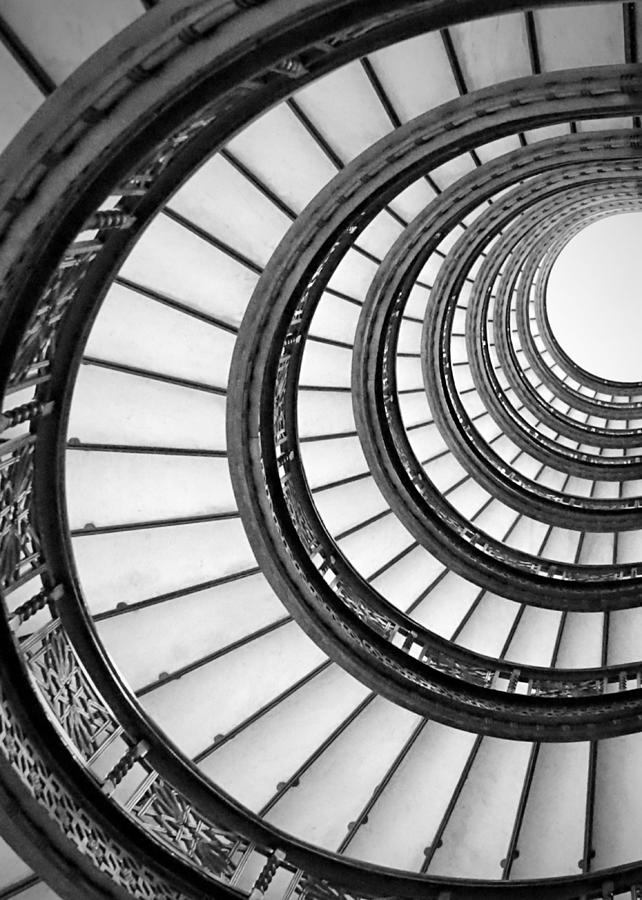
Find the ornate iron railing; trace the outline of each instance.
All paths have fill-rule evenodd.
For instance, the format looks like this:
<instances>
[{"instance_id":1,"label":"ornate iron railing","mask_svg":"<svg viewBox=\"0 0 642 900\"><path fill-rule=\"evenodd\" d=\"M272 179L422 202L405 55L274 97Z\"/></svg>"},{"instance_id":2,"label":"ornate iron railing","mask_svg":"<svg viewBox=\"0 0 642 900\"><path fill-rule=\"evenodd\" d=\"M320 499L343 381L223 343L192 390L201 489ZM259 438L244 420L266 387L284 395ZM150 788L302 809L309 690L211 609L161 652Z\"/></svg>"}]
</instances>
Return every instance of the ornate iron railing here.
<instances>
[{"instance_id":1,"label":"ornate iron railing","mask_svg":"<svg viewBox=\"0 0 642 900\"><path fill-rule=\"evenodd\" d=\"M286 13L279 4L218 0L169 0L84 66L37 115L4 157L0 183L1 377L4 390L0 452L0 584L2 591L0 686L0 755L3 773L36 805L25 812L47 828L51 841L79 870L78 896L92 884L92 870L122 895L169 900L241 891L256 900L270 889L284 898L457 897L572 898L606 896L641 882L642 866L563 879L513 885L401 875L320 852L263 824L197 775L145 717L103 653L82 604L61 516L61 443L73 379L90 325L118 264L161 203L208 153L256 114L306 82L355 57L429 27L440 27L485 10L482 3L454 9L429 2L383 3L371 11L353 0L307 0ZM639 687L640 663L615 678L611 670L548 685L542 673L532 677L497 662L477 668L426 648L427 637L353 591L352 577L325 548L326 533L311 520L293 477L293 438L289 422L297 366L295 352L319 284L312 278L292 307L277 360L272 359L274 405L253 474L262 478L259 500L271 516L270 535L279 545L276 557L311 604L305 615L323 616L360 651L358 665L376 658L381 686L388 677L434 688L445 700L477 708L486 718L502 708L496 698L526 683L539 696L572 698L577 721L600 706L607 685ZM615 69L572 95L573 76L549 78L536 88L534 121L548 121L551 98L578 116L609 96L610 109L638 110L639 79ZM464 123L498 115L497 95L490 93L486 110L465 103L453 113ZM635 696L617 707L621 716L639 705ZM445 117L437 127L442 139L454 124ZM598 702L585 708L580 698L590 691ZM395 150L381 162L393 171ZM351 221L350 238L366 219ZM242 38L235 27L241 15L246 29ZM513 2L497 2L497 10L517 7Z\"/></svg>"}]
</instances>

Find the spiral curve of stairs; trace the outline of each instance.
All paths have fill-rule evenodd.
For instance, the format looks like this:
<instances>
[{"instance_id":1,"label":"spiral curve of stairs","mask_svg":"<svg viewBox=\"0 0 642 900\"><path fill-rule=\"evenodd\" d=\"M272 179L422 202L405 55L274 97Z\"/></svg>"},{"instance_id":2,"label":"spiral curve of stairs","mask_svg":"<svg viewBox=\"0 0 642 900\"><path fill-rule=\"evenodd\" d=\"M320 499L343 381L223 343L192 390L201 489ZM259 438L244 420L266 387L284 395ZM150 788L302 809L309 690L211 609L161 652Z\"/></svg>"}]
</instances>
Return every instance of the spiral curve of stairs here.
<instances>
[{"instance_id":1,"label":"spiral curve of stairs","mask_svg":"<svg viewBox=\"0 0 642 900\"><path fill-rule=\"evenodd\" d=\"M0 132L0 385L0 900L70 898L334 900L642 898L639 792L642 788L642 382L606 378L572 359L552 326L552 287L566 253L588 233L627 220L634 229L642 211L642 68L637 62L642 13L636 3L520 3L513 0L175 0L149 1L0 0Z\"/></svg>"}]
</instances>

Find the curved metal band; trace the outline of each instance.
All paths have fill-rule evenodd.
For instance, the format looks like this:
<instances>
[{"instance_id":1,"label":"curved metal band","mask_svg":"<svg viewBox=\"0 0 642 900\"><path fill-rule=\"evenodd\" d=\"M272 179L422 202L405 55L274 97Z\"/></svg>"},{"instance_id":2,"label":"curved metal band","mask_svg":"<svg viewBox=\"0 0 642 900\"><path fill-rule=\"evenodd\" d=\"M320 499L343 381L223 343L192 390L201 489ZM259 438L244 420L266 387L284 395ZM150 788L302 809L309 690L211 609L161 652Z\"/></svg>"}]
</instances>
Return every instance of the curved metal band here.
<instances>
[{"instance_id":1,"label":"curved metal band","mask_svg":"<svg viewBox=\"0 0 642 900\"><path fill-rule=\"evenodd\" d=\"M552 331L546 308L546 301L547 285L552 267L557 257L565 245L562 245L554 250L544 267L537 290L537 297L535 305L537 327L546 349L560 368L581 384L597 392L631 398L635 397L642 398L642 382L623 382L604 379L589 372L572 360L560 346Z\"/></svg>"},{"instance_id":2,"label":"curved metal band","mask_svg":"<svg viewBox=\"0 0 642 900\"><path fill-rule=\"evenodd\" d=\"M563 380L554 370L555 360L545 360L535 344L535 338L531 329L536 319L531 319L528 312L537 303L526 296L533 288L537 297L541 294L547 281L546 272L551 270L561 251L584 225L582 224L561 236L552 233L542 238L541 246L534 248L529 259L525 263L516 294L517 331L527 362L555 395L566 402L573 408L593 416L614 420L638 419L642 414L641 401L621 402L613 397L610 401L588 396L580 392L583 385L579 382L578 388L568 385L568 379L572 378L571 373L566 373Z\"/></svg>"},{"instance_id":3,"label":"curved metal band","mask_svg":"<svg viewBox=\"0 0 642 900\"><path fill-rule=\"evenodd\" d=\"M594 531L633 529L639 527L635 498L627 498L628 506L618 500L597 500L565 494L539 485L508 467L492 448L487 445L468 417L457 391L447 346L459 289L474 258L472 252L467 259L450 267L449 273L446 262L435 283L431 305L424 332L424 377L434 416L447 442L461 463L486 489L512 507L548 522L566 527ZM510 436L516 438L521 428L520 416L503 392L488 353L488 341L484 329L492 282L502 264L501 252L503 245L502 240L485 261L476 280L470 303L471 324L468 330L469 359L473 378L491 414ZM515 379L511 379L500 352L500 362L510 385L523 405L534 404L533 414L555 431L581 441L590 439L583 429L554 410L549 411L530 385L528 391ZM557 199L544 201L538 214L553 225L564 229L565 218L555 216L554 208L559 201L572 209L575 196L590 198L595 189L595 182L582 193L578 187L560 191ZM529 209L537 197L537 186L530 183L510 197L516 210L526 200ZM619 431L609 432L601 428L599 437L594 438L596 445L618 446ZM536 212L518 227L512 240L517 242L537 225ZM620 200L611 201L608 192L605 199L594 203L620 208ZM494 315L501 324L502 312L501 301ZM630 432L630 441L639 444L637 432ZM494 238L494 229L483 238L486 243ZM591 208L583 200L582 216ZM629 195L635 204L635 187ZM623 198L624 205L629 203L626 193ZM591 434L599 429L585 429ZM440 298L447 300L440 307Z\"/></svg>"},{"instance_id":4,"label":"curved metal band","mask_svg":"<svg viewBox=\"0 0 642 900\"><path fill-rule=\"evenodd\" d=\"M606 215L616 214L620 210L611 203L600 213L601 204L609 200L608 183L594 181L596 196L591 209L583 207L573 216L573 191L568 191L567 208L564 215L538 221L531 216L529 207L522 215L522 220L506 231L495 242L492 252L493 268L489 256L485 261L476 281L470 303L470 315L486 335L487 329L483 319L488 320L489 296L482 297L484 289L496 293L492 316L495 346L501 369L521 402L548 427L569 438L598 448L611 447L640 447L642 436L639 429L614 429L584 424L573 419L566 413L550 407L537 393L533 385L525 376L510 337L510 302L514 283L521 275L522 283L517 293L519 309L518 320L525 332L528 283L532 269L537 263L537 256L530 262L530 270L523 270L524 258L531 252L531 243L552 238L568 229L575 231L580 227ZM555 379L534 348L526 360L531 366L531 356L537 360L535 370L545 384L557 398L568 402L573 409L608 418L612 408L619 418L636 418L635 408L630 405L625 411L603 401L602 409L585 403L590 408L584 411L572 395L568 396L558 389L559 379ZM487 344L472 326L469 355L484 386L498 385ZM600 457L593 456L595 477L599 478Z\"/></svg>"},{"instance_id":5,"label":"curved metal band","mask_svg":"<svg viewBox=\"0 0 642 900\"><path fill-rule=\"evenodd\" d=\"M5 239L0 254L2 300L0 382L20 386L36 364L48 363L52 374L38 391L32 433L38 456L35 491L28 478L25 487L33 554L20 555L2 583L8 591L15 571L61 585L59 630L66 642L68 633L95 681L98 695L133 749L149 740L145 763L155 780L151 798L169 800L195 819L202 835L216 831L210 816L230 830L237 849L256 845L263 855L284 849L286 871L299 875L301 888L350 890L354 896L438 897L445 889L457 898L487 897L490 892L521 900L599 895L605 876L619 889L642 878L642 866L637 865L571 878L513 884L413 877L347 861L309 847L260 822L198 776L147 720L105 657L80 602L62 529L64 518L60 478L65 404L85 329L115 268L151 215L185 175L221 140L269 105L313 77L390 41L411 35L428 26L440 27L486 11L481 2L383 2L370 9L355 0L301 0L295 8L275 1L244 12L242 26L236 21L241 4L200 0L166 0L152 14L95 57L40 112L4 157L0 188L0 228ZM210 857L180 855L174 835L155 832L152 857L141 886L122 880L133 895L177 898L161 877L169 869L185 878L189 897L234 895L224 883L230 872L214 874ZM81 752L59 721L51 732L50 768L71 773L82 814L102 808L110 822L108 851L112 852L121 821L111 800L102 805L79 777ZM136 216L135 228L121 234L100 233L95 251L80 254L75 239L88 217L114 187L122 189L122 209ZM604 701L596 697L596 702L567 700L558 707L580 717L588 735L599 733ZM4 682L40 703L32 684L3 657L1 664ZM38 721L10 701L24 747L36 734ZM110 859L81 839L76 845L98 872L111 879ZM77 840L76 824L64 816L48 823L49 839ZM298 80L283 74L284 50L302 59ZM548 81L535 122L546 122L559 101L548 101ZM7 765L19 766L14 747L3 732L0 750ZM637 692L631 692L621 714L633 716ZM151 838L153 829L141 818L134 824ZM34 801L47 812L46 799L34 787ZM22 464L22 457L5 445L4 456ZM521 4L499 1L495 9L519 9ZM616 106L623 76L614 74ZM589 114L594 100L588 91L583 108ZM531 698L527 707L541 712L543 706ZM8 635L6 620L2 621L3 642ZM227 860L233 868L237 858L231 851ZM59 808L70 811L66 797ZM44 410L53 401L49 418Z\"/></svg>"},{"instance_id":6,"label":"curved metal band","mask_svg":"<svg viewBox=\"0 0 642 900\"><path fill-rule=\"evenodd\" d=\"M232 369L231 414L228 445L232 451L236 494L253 547L275 589L315 639L359 676L403 704L439 717L438 704L430 704L415 667L406 662L405 676L398 656L378 638L376 624L383 625L381 610L359 595L359 581L328 538L309 500L294 440L295 418L293 403L302 343L319 293L353 239L388 198L420 174L448 158L447 147L456 145L458 153L473 143L511 131L538 114L529 106L528 87L524 83L519 114L502 102L497 92L480 92L469 104L481 108L489 96L502 108L502 116L471 114L459 104L443 106L439 116L425 116L374 146L313 201L274 256L258 286L243 324ZM610 576L605 571L590 574L604 580L598 593L623 604L631 602L631 594L623 600L620 580L603 590ZM566 83L563 106L552 115L581 115L581 103ZM577 584L564 586L575 602L581 592L596 595L586 580L580 593ZM500 734L499 712L491 725L487 719L477 726ZM400 672L414 688L399 692ZM358 620L372 622L370 638ZM450 695L451 717L460 699ZM548 578L549 595L560 583ZM429 157L431 140L439 149ZM441 128L438 137L431 134L433 125Z\"/></svg>"},{"instance_id":7,"label":"curved metal band","mask_svg":"<svg viewBox=\"0 0 642 900\"><path fill-rule=\"evenodd\" d=\"M380 399L372 399L366 408L359 398L355 411L367 459L388 502L417 540L466 577L482 586L501 593L509 584L512 597L518 596L532 603L551 606L555 605L547 585L535 594L532 584L520 594L516 593L515 571L497 564L497 576L481 580L477 559L470 562L470 542L485 540L481 535L475 535L473 527L461 518L457 527L471 535L468 543L460 542L460 554L457 562L453 548L458 534L449 534L439 546L439 534L427 529L440 501L440 495L431 488L419 466L411 460L414 455L405 437L394 398L393 371L394 350L386 343L387 324L382 320L386 314L386 297L403 297L412 279L409 275L406 287L396 287L402 279L402 273L408 272L413 250L412 243L405 235L390 252L374 281L362 315L361 325L355 342L357 349L354 368L355 378L364 380L357 388L357 397L363 398L383 380L384 385ZM585 566L572 568L551 563L550 569L554 579L565 570L569 579L587 577ZM412 488L408 495L400 467L391 462L392 445L385 422L387 416L390 433L394 435L396 449ZM532 558L526 563L545 572L548 564ZM510 552L498 546L494 553L498 559L506 559ZM581 608L590 609L596 598L594 594ZM446 525L454 513L449 509L442 517ZM449 208L452 204L452 197L445 195L443 203ZM379 453L376 448L387 445L386 453ZM416 515L408 506L418 503ZM385 370L376 375L381 360ZM398 314L398 310L390 313L392 322ZM522 563L518 553L510 557ZM417 241L422 229L417 227ZM557 581L556 588L564 587Z\"/></svg>"}]
</instances>

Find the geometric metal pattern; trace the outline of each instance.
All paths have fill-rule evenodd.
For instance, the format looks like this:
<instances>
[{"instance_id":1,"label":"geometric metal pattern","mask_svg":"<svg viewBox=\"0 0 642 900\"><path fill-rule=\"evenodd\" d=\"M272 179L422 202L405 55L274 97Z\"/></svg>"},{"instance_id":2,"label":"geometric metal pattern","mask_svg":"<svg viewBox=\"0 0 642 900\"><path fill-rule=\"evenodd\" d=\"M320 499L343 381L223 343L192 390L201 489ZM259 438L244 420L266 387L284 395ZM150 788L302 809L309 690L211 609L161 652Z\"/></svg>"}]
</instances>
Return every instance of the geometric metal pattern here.
<instances>
[{"instance_id":1,"label":"geometric metal pattern","mask_svg":"<svg viewBox=\"0 0 642 900\"><path fill-rule=\"evenodd\" d=\"M288 864L284 853L271 847L257 847L243 835L211 823L182 792L168 782L140 753L136 758L147 777L126 806L130 815L166 850L169 861L176 855L216 879L238 880L242 868L253 855L267 860L254 889L262 896L281 864L293 876L290 893L319 900L338 900L358 896ZM291 552L289 559L315 600L333 618L335 626L394 673L406 675L415 685L428 682L411 664L407 673L394 653L387 654L336 614L337 601L389 645L438 668L439 655L422 647L393 621L356 597L318 538L304 506L298 505L291 479L295 442L288 444L286 383L296 366L294 352L301 334L304 298L293 314L278 365L272 423L279 487L298 536L315 570L334 593L331 603L317 591ZM20 777L26 791L44 807L54 823L94 865L137 898L179 900L183 897L107 835L43 762L0 685L0 749ZM114 739L135 750L147 744L122 729L113 710L95 688L63 627L64 617L47 625L20 645L38 691L71 752L90 769ZM397 13L393 8L384 16L338 33L310 50L310 61L287 56L231 91L220 108L199 114L160 145L151 156L115 188L123 206L116 215L89 220L106 230L132 227L136 220L125 213L132 198L143 198L169 166L197 138L237 103L248 100L273 80L277 91L285 92L281 79L306 78L320 58L393 22ZM39 574L46 585L52 576L45 568L33 505L34 446L38 438L38 418L34 416L32 431L0 446L0 585L7 593ZM16 351L14 367L7 382L12 389L35 387L38 402L48 401L49 366L57 350L58 330L101 252L106 233L95 241L72 244L39 300ZM204 4L202 16L187 9L190 22L130 67L110 93L82 110L77 140L137 84L142 83L185 48L211 34L251 2ZM587 693L594 684L579 682L571 688L542 685L541 695L552 696ZM30 185L19 184L18 208L57 156L52 152ZM490 683L487 672L471 669L469 681L485 689ZM513 693L521 672L504 672L504 693ZM439 886L426 882L425 896L445 896ZM479 708L492 711L492 701L479 701ZM282 541L285 535L275 517L275 530ZM455 699L457 693L444 688L443 695ZM11 282L8 278L4 290L10 295ZM455 666L450 674L462 674Z\"/></svg>"},{"instance_id":2,"label":"geometric metal pattern","mask_svg":"<svg viewBox=\"0 0 642 900\"><path fill-rule=\"evenodd\" d=\"M239 846L239 835L215 827L198 815L189 802L169 785L156 777L132 807L131 812L149 833L161 840L166 846L215 876L228 878L232 876L234 871L230 858Z\"/></svg>"},{"instance_id":3,"label":"geometric metal pattern","mask_svg":"<svg viewBox=\"0 0 642 900\"><path fill-rule=\"evenodd\" d=\"M29 578L40 565L39 541L32 521L31 500L33 471L34 437L27 436L0 446L0 533L0 587L6 590Z\"/></svg>"},{"instance_id":4,"label":"geometric metal pattern","mask_svg":"<svg viewBox=\"0 0 642 900\"><path fill-rule=\"evenodd\" d=\"M21 651L36 685L46 702L62 732L68 736L72 748L86 762L93 760L107 741L121 730L112 713L87 676L65 632L60 626L59 620L53 620L22 644Z\"/></svg>"},{"instance_id":5,"label":"geometric metal pattern","mask_svg":"<svg viewBox=\"0 0 642 900\"><path fill-rule=\"evenodd\" d=\"M157 874L142 864L123 847L107 836L76 797L72 796L53 772L45 765L15 716L8 697L0 685L0 750L22 782L26 791L46 810L52 821L70 841L78 851L87 857L98 870L107 875L119 886L129 891L132 896L144 900L184 900L183 896L161 880Z\"/></svg>"}]
</instances>

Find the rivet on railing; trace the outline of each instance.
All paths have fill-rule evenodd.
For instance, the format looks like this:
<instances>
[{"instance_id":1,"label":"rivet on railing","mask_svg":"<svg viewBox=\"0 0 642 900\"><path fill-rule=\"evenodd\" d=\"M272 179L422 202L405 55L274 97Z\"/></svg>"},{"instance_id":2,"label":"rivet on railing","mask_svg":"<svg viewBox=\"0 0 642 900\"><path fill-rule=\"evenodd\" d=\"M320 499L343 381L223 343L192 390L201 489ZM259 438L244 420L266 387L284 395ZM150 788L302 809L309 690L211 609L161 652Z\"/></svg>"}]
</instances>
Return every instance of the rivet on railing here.
<instances>
[{"instance_id":1,"label":"rivet on railing","mask_svg":"<svg viewBox=\"0 0 642 900\"><path fill-rule=\"evenodd\" d=\"M189 25L178 32L178 38L184 43L188 45L193 44L202 39L202 35L193 25Z\"/></svg>"},{"instance_id":2,"label":"rivet on railing","mask_svg":"<svg viewBox=\"0 0 642 900\"><path fill-rule=\"evenodd\" d=\"M262 900L262 899L279 867L285 860L286 855L283 850L277 849L271 853L256 880L249 895L249 900Z\"/></svg>"},{"instance_id":3,"label":"rivet on railing","mask_svg":"<svg viewBox=\"0 0 642 900\"><path fill-rule=\"evenodd\" d=\"M0 433L15 426L42 416L46 415L52 411L53 407L53 402L45 402L33 400L29 402L8 410L0 414Z\"/></svg>"},{"instance_id":4,"label":"rivet on railing","mask_svg":"<svg viewBox=\"0 0 642 900\"><path fill-rule=\"evenodd\" d=\"M25 622L43 608L49 603L54 603L63 597L64 589L62 585L58 585L51 590L43 589L28 600L16 608L11 614L10 618L17 618L21 624Z\"/></svg>"},{"instance_id":5,"label":"rivet on railing","mask_svg":"<svg viewBox=\"0 0 642 900\"><path fill-rule=\"evenodd\" d=\"M108 790L114 790L122 781L135 764L138 761L145 757L149 751L149 745L144 741L139 741L137 744L130 748L126 752L106 776L102 786Z\"/></svg>"},{"instance_id":6,"label":"rivet on railing","mask_svg":"<svg viewBox=\"0 0 642 900\"><path fill-rule=\"evenodd\" d=\"M106 114L105 110L97 108L93 106L89 106L82 112L81 117L83 121L89 124L96 124L100 122L105 118Z\"/></svg>"},{"instance_id":7,"label":"rivet on railing","mask_svg":"<svg viewBox=\"0 0 642 900\"><path fill-rule=\"evenodd\" d=\"M145 67L139 64L136 64L127 72L127 76L132 82L140 84L148 80L151 76L151 70L143 68Z\"/></svg>"},{"instance_id":8,"label":"rivet on railing","mask_svg":"<svg viewBox=\"0 0 642 900\"><path fill-rule=\"evenodd\" d=\"M503 858L500 862L500 866L503 870L507 866L510 860L511 863L518 859L520 855L520 851L518 849L514 849L511 855L509 861L509 857Z\"/></svg>"}]
</instances>

